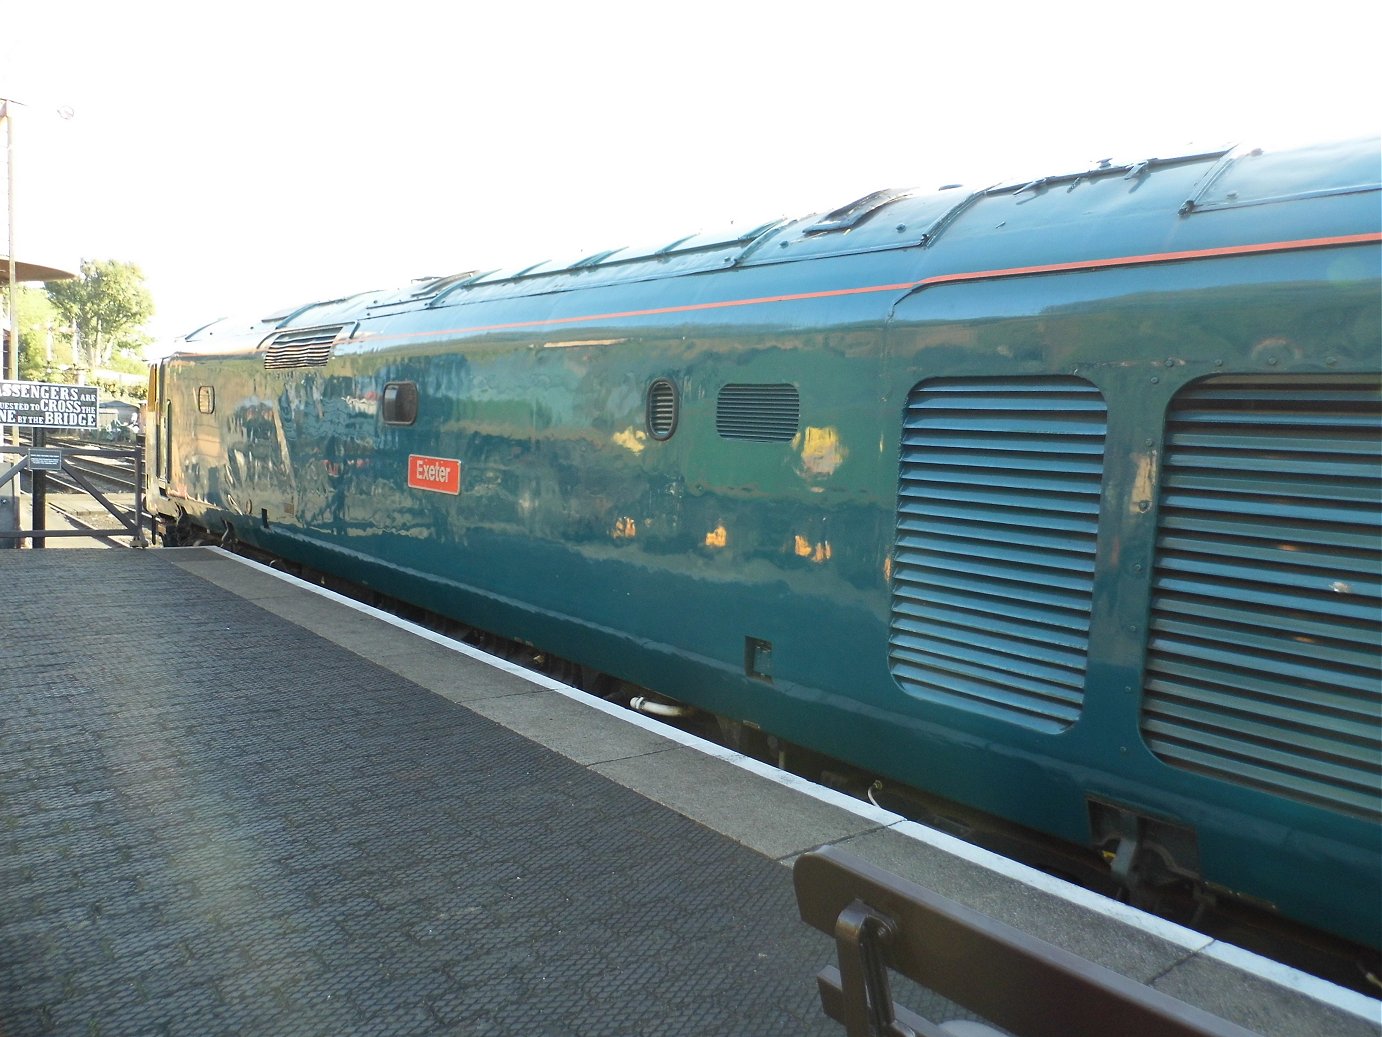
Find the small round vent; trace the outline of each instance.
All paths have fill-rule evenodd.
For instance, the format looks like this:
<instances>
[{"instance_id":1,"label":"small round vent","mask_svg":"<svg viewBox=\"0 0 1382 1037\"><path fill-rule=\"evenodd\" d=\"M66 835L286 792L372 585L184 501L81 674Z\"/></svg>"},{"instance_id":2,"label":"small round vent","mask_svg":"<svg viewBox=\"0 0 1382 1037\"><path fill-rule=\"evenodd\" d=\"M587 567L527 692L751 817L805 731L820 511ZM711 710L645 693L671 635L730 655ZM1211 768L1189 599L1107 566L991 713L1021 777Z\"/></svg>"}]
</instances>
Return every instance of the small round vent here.
<instances>
[{"instance_id":1,"label":"small round vent","mask_svg":"<svg viewBox=\"0 0 1382 1037\"><path fill-rule=\"evenodd\" d=\"M647 426L649 434L654 440L665 440L671 437L676 430L679 412L679 396L675 385L667 379L658 379L651 384L647 393Z\"/></svg>"}]
</instances>

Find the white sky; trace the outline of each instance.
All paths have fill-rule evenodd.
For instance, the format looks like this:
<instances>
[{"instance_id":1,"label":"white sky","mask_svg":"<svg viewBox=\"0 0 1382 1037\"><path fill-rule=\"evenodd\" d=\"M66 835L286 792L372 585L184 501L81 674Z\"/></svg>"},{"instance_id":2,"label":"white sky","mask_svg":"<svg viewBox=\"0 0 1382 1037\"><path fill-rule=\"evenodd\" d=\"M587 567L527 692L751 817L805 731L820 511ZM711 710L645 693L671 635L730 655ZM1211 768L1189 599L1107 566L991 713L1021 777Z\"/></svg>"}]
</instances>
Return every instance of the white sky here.
<instances>
[{"instance_id":1,"label":"white sky","mask_svg":"<svg viewBox=\"0 0 1382 1037\"><path fill-rule=\"evenodd\" d=\"M151 328L164 341L222 315L262 316L281 306L408 282L409 278L553 259L832 208L877 188L985 183L1072 170L1106 156L1133 161L1199 146L1339 138L1382 128L1382 5L1375 0L1080 2L697 1L689 4L516 2L238 0L233 3L0 0L0 95L19 99L16 162L17 255L74 270L80 257L133 261L143 268L158 310Z\"/></svg>"}]
</instances>

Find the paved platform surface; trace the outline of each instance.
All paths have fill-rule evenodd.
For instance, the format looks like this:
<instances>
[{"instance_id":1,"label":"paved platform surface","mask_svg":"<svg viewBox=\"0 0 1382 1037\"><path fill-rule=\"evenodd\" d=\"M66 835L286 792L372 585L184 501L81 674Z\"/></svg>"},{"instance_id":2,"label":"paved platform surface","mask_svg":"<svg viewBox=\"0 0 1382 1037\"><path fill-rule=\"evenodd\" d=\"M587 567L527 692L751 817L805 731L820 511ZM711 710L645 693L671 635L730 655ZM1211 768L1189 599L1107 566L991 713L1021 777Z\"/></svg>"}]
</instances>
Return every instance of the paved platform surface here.
<instances>
[{"instance_id":1,"label":"paved platform surface","mask_svg":"<svg viewBox=\"0 0 1382 1037\"><path fill-rule=\"evenodd\" d=\"M813 973L834 957L830 941L798 922L786 863L809 848L833 842L1040 936L1266 1034L1378 1034L1365 1009L1334 1006L1233 967L1209 946L1124 925L914 838L908 823L884 812L835 805L557 693L212 551L0 551L0 1034L341 1034L706 1035L841 1034L818 1012Z\"/></svg>"},{"instance_id":2,"label":"paved platform surface","mask_svg":"<svg viewBox=\"0 0 1382 1037\"><path fill-rule=\"evenodd\" d=\"M22 693L2 724L0 831L3 844L3 1028L6 1033L426 1033L824 1033L802 963L821 959L820 946L796 921L784 870L759 854L192 575L158 552L26 553L3 561L6 583L26 589L9 602L2 686Z\"/></svg>"}]
</instances>

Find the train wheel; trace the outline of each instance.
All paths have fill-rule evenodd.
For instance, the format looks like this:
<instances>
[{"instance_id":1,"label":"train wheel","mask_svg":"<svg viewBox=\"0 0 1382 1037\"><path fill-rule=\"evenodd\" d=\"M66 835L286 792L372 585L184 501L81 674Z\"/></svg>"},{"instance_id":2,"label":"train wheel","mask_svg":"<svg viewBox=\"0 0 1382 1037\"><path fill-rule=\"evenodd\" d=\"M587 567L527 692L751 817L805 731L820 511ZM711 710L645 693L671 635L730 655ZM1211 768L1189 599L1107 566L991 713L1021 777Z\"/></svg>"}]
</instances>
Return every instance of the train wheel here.
<instances>
[{"instance_id":1,"label":"train wheel","mask_svg":"<svg viewBox=\"0 0 1382 1037\"><path fill-rule=\"evenodd\" d=\"M165 520L160 520L160 541L164 547L175 547L188 546L195 543L196 537L191 521L183 509L177 508L177 518L171 524Z\"/></svg>"}]
</instances>

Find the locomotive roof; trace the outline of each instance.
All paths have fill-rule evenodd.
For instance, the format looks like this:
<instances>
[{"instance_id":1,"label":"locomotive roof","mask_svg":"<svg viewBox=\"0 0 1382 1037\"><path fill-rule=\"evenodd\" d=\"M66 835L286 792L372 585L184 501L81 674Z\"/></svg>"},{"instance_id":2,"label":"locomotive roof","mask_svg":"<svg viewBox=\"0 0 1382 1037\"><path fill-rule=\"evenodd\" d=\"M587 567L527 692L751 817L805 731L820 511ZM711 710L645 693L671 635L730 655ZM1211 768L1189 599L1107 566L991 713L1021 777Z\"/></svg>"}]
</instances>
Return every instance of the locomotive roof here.
<instances>
[{"instance_id":1,"label":"locomotive roof","mask_svg":"<svg viewBox=\"0 0 1382 1037\"><path fill-rule=\"evenodd\" d=\"M1106 160L1089 169L967 190L955 184L937 191L879 190L829 211L721 233L697 233L643 248L617 248L505 270L477 270L418 281L394 291L371 291L311 303L264 317L249 327L216 322L185 337L200 350L228 332L235 339L447 307L493 299L535 295L687 275L909 249L934 254L939 273L967 268L988 254L1001 253L1004 266L1032 265L1166 248L1169 224L1179 233L1186 220L1203 214L1253 209L1252 225L1267 239L1292 231L1293 220L1280 205L1275 218L1263 218L1263 207L1275 203L1377 190L1382 183L1379 140L1364 139L1274 151L1242 147L1115 164ZM1209 246L1225 233L1221 226L1204 238ZM1245 236L1240 225L1233 240Z\"/></svg>"}]
</instances>

